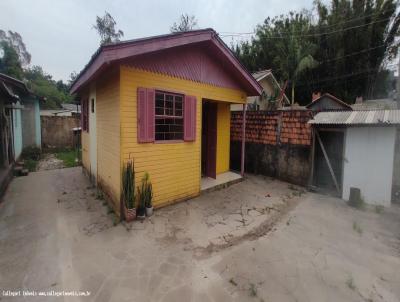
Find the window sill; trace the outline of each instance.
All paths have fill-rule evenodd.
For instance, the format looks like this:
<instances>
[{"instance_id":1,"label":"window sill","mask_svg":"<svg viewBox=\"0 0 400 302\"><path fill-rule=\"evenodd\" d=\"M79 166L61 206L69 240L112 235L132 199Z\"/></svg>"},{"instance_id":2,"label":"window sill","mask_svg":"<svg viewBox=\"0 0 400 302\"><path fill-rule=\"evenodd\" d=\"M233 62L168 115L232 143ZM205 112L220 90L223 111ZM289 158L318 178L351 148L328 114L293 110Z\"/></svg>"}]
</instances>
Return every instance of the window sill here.
<instances>
[{"instance_id":1,"label":"window sill","mask_svg":"<svg viewBox=\"0 0 400 302\"><path fill-rule=\"evenodd\" d=\"M183 140L155 140L154 143L157 144L169 144L182 143L186 142Z\"/></svg>"}]
</instances>

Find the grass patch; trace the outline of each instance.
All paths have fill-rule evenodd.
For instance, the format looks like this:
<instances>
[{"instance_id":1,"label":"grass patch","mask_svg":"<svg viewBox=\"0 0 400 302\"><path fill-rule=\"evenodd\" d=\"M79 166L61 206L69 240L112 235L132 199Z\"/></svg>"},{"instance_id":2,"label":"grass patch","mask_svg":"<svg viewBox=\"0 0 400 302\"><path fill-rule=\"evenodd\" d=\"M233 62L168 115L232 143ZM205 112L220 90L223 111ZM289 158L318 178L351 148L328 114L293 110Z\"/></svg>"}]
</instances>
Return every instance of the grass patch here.
<instances>
[{"instance_id":1,"label":"grass patch","mask_svg":"<svg viewBox=\"0 0 400 302\"><path fill-rule=\"evenodd\" d=\"M363 231L361 227L357 222L353 222L353 230L357 232L360 236L362 235Z\"/></svg>"},{"instance_id":2,"label":"grass patch","mask_svg":"<svg viewBox=\"0 0 400 302\"><path fill-rule=\"evenodd\" d=\"M78 165L78 162L76 161L77 155L77 151L75 150L65 150L63 151L62 151L55 153L56 158L63 161L65 167L74 167Z\"/></svg>"},{"instance_id":3,"label":"grass patch","mask_svg":"<svg viewBox=\"0 0 400 302\"><path fill-rule=\"evenodd\" d=\"M36 171L37 165L38 165L38 161L33 159L25 159L24 162L24 167L30 171L28 172L32 172Z\"/></svg>"},{"instance_id":4,"label":"grass patch","mask_svg":"<svg viewBox=\"0 0 400 302\"><path fill-rule=\"evenodd\" d=\"M376 205L375 208L375 212L379 214L383 213L384 209L384 206L380 205Z\"/></svg>"}]
</instances>

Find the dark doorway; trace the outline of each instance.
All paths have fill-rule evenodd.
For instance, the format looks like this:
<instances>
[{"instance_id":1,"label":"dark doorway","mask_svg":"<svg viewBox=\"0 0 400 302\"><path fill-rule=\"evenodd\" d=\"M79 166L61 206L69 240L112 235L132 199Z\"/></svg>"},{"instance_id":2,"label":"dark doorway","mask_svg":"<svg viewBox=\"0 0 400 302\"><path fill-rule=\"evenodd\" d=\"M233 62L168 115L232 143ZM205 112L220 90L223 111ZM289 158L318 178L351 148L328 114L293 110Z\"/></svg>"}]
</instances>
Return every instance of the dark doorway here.
<instances>
[{"instance_id":1,"label":"dark doorway","mask_svg":"<svg viewBox=\"0 0 400 302\"><path fill-rule=\"evenodd\" d=\"M210 101L203 101L202 106L202 135L201 158L201 168L202 176L210 177L216 179L216 156L217 134L217 103Z\"/></svg>"},{"instance_id":2,"label":"dark doorway","mask_svg":"<svg viewBox=\"0 0 400 302\"><path fill-rule=\"evenodd\" d=\"M320 129L318 131L328 157L338 184L340 191L342 191L343 163L344 141L344 131L333 131ZM337 195L337 191L328 166L320 145L316 137L315 146L314 185L316 186L324 191Z\"/></svg>"}]
</instances>

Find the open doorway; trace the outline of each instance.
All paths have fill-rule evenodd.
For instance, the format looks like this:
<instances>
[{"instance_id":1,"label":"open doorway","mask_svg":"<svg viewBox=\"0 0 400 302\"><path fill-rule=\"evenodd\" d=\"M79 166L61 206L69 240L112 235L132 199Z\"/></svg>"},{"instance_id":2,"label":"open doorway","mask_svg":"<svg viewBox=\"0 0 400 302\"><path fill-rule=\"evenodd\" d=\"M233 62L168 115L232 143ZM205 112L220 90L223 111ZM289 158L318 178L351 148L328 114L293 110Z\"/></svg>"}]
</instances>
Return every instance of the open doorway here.
<instances>
[{"instance_id":1,"label":"open doorway","mask_svg":"<svg viewBox=\"0 0 400 302\"><path fill-rule=\"evenodd\" d=\"M344 131L338 130L318 129L318 132L325 150L334 174L336 178L340 193L337 191L331 172L319 141L316 139L315 145L314 180L314 185L323 191L335 195L341 195L342 187L344 152Z\"/></svg>"},{"instance_id":2,"label":"open doorway","mask_svg":"<svg viewBox=\"0 0 400 302\"><path fill-rule=\"evenodd\" d=\"M217 103L212 101L207 100L203 100L202 105L202 134L201 157L201 170L202 176L214 178L216 178L216 167L217 131Z\"/></svg>"}]
</instances>

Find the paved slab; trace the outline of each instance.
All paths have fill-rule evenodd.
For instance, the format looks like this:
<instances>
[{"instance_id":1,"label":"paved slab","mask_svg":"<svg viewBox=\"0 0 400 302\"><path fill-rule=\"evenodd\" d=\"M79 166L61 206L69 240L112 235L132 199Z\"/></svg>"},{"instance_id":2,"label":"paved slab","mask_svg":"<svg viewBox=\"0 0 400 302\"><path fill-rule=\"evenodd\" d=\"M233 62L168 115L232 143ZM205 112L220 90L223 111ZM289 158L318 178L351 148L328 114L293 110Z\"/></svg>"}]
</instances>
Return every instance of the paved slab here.
<instances>
[{"instance_id":1,"label":"paved slab","mask_svg":"<svg viewBox=\"0 0 400 302\"><path fill-rule=\"evenodd\" d=\"M13 181L0 205L0 290L62 291L79 290L91 292L89 297L16 297L12 298L1 296L1 301L400 301L400 210L396 206L378 213L371 209L362 211L351 208L338 199L305 192L301 189L269 178L249 176L245 181L221 191L211 192L194 199L156 211L154 216L142 223L136 222L128 226L116 223L115 219L78 168L31 173Z\"/></svg>"}]
</instances>

